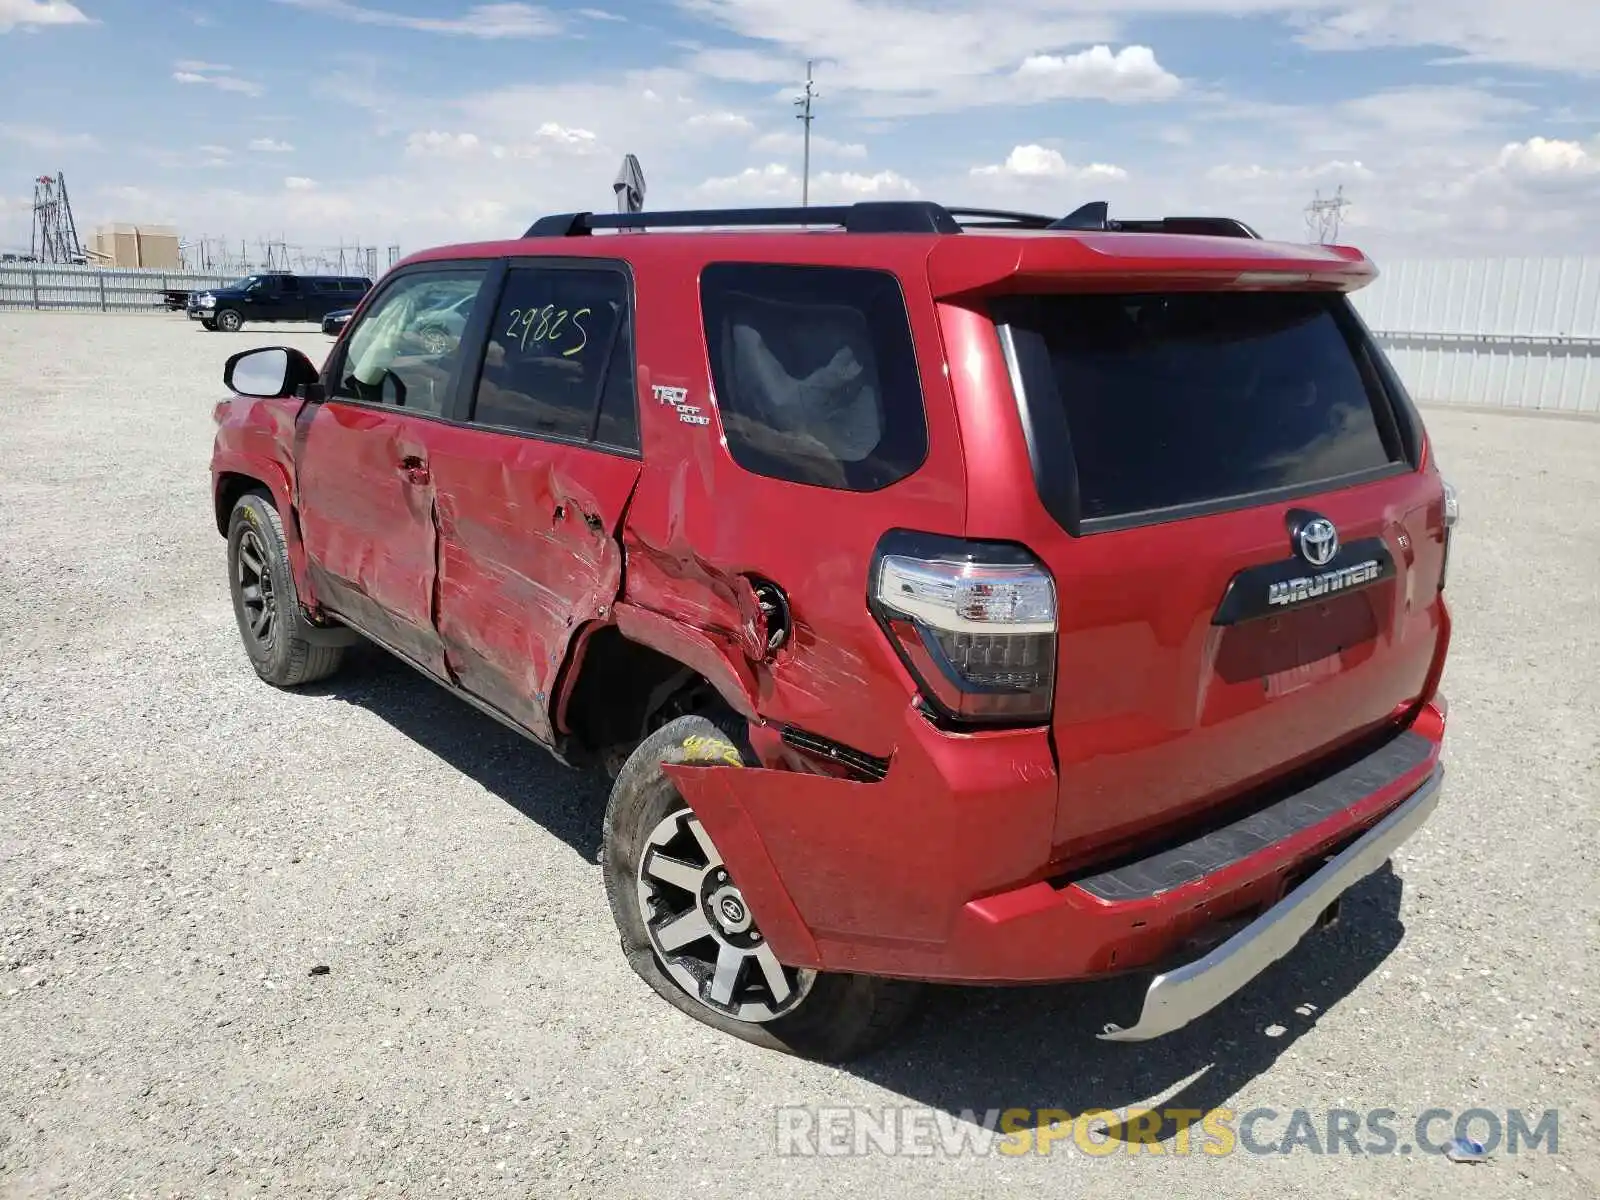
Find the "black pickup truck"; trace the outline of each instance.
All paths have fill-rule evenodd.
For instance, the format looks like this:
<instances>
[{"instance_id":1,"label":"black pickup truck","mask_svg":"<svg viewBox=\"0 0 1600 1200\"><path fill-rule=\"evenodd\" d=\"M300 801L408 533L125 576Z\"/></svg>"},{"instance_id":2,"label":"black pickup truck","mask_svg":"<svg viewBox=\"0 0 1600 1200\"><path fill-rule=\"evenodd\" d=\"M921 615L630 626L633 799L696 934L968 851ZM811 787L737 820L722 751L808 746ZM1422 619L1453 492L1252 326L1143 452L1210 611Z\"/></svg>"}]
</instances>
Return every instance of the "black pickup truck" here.
<instances>
[{"instance_id":1,"label":"black pickup truck","mask_svg":"<svg viewBox=\"0 0 1600 1200\"><path fill-rule=\"evenodd\" d=\"M248 276L219 289L196 292L189 298L187 312L191 319L200 320L206 329L236 332L247 322L322 322L327 313L355 307L373 284L367 277L304 275L281 273L264 273Z\"/></svg>"}]
</instances>

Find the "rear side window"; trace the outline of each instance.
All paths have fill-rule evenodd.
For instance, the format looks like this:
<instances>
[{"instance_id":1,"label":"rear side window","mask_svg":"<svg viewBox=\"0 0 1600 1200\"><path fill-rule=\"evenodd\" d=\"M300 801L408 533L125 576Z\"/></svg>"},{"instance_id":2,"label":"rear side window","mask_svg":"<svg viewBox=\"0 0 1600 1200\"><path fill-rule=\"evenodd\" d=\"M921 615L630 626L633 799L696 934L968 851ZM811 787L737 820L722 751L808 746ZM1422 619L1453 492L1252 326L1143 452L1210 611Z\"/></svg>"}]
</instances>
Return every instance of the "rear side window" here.
<instances>
[{"instance_id":1,"label":"rear side window","mask_svg":"<svg viewBox=\"0 0 1600 1200\"><path fill-rule=\"evenodd\" d=\"M564 439L597 440L630 449L638 446L628 321L628 283L622 272L606 269L542 267L509 270L490 332L472 415L474 423Z\"/></svg>"},{"instance_id":2,"label":"rear side window","mask_svg":"<svg viewBox=\"0 0 1600 1200\"><path fill-rule=\"evenodd\" d=\"M709 265L701 275L702 304L717 405L732 456L742 467L757 474L799 483L856 491L877 490L905 477L920 466L927 454L927 429L914 346L903 295L894 274L855 268L724 263Z\"/></svg>"},{"instance_id":3,"label":"rear side window","mask_svg":"<svg viewBox=\"0 0 1600 1200\"><path fill-rule=\"evenodd\" d=\"M1340 485L1393 468L1405 459L1400 432L1344 296L1321 293L1193 293L1163 294L1074 294L1014 298L996 303L995 314L1011 343L1041 491L1059 519L1068 508L1073 522L1135 524L1183 509L1227 508L1255 498Z\"/></svg>"}]
</instances>

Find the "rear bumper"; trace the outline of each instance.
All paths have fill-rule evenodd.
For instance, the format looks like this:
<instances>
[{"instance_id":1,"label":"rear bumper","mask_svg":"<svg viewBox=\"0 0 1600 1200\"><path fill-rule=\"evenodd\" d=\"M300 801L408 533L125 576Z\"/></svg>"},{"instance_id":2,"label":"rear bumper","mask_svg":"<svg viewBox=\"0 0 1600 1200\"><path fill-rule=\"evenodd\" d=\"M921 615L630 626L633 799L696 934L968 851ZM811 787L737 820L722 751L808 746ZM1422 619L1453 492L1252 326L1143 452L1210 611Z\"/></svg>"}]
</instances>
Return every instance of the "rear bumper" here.
<instances>
[{"instance_id":1,"label":"rear bumper","mask_svg":"<svg viewBox=\"0 0 1600 1200\"><path fill-rule=\"evenodd\" d=\"M1436 766L1426 783L1387 816L1251 924L1200 959L1156 977L1148 987L1138 1023L1127 1030L1110 1023L1100 1035L1104 1040L1124 1041L1148 1040L1175 1031L1222 1002L1291 950L1346 890L1382 866L1399 846L1427 819L1439 802L1444 768Z\"/></svg>"},{"instance_id":2,"label":"rear bumper","mask_svg":"<svg viewBox=\"0 0 1600 1200\"><path fill-rule=\"evenodd\" d=\"M1041 730L949 736L909 711L891 765L882 782L858 782L785 769L676 766L666 768L717 844L779 959L796 966L943 982L1001 984L1044 983L1150 971L1198 957L1199 962L1157 977L1143 1017L1124 1037L1156 1036L1215 1004L1292 947L1340 893L1375 868L1418 826L1437 801L1443 703L1427 705L1408 730L1369 753L1184 843L1161 847L1142 858L1066 878L1053 875L1050 860L1058 792L1053 752ZM764 762L778 765L770 728L753 730Z\"/></svg>"}]
</instances>

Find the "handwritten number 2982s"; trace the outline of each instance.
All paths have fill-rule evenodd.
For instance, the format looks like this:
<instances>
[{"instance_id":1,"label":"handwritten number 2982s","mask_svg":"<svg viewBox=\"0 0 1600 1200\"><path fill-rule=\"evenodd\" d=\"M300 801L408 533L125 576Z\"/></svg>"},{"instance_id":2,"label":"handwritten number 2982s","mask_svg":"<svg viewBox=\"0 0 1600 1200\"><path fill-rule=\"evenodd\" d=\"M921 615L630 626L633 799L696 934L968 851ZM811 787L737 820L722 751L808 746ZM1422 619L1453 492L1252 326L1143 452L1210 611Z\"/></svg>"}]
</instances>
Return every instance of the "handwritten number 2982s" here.
<instances>
[{"instance_id":1,"label":"handwritten number 2982s","mask_svg":"<svg viewBox=\"0 0 1600 1200\"><path fill-rule=\"evenodd\" d=\"M587 307L572 311L549 304L541 308L513 309L504 336L525 351L529 343L555 343L575 330L579 339L578 344L560 351L561 357L569 357L579 354L587 344L587 335L581 320L593 311Z\"/></svg>"}]
</instances>

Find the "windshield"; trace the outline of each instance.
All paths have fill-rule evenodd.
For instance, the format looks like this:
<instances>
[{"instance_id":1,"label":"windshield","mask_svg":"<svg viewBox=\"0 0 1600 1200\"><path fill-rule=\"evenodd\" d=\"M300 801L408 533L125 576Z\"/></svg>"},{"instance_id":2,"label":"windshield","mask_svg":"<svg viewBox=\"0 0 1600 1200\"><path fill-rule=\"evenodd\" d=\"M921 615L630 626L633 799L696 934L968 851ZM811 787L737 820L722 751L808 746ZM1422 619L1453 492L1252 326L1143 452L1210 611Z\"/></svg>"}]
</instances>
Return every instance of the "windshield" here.
<instances>
[{"instance_id":1,"label":"windshield","mask_svg":"<svg viewBox=\"0 0 1600 1200\"><path fill-rule=\"evenodd\" d=\"M245 290L260 279L260 276L251 275L226 284L219 290L225 290L236 291Z\"/></svg>"}]
</instances>

